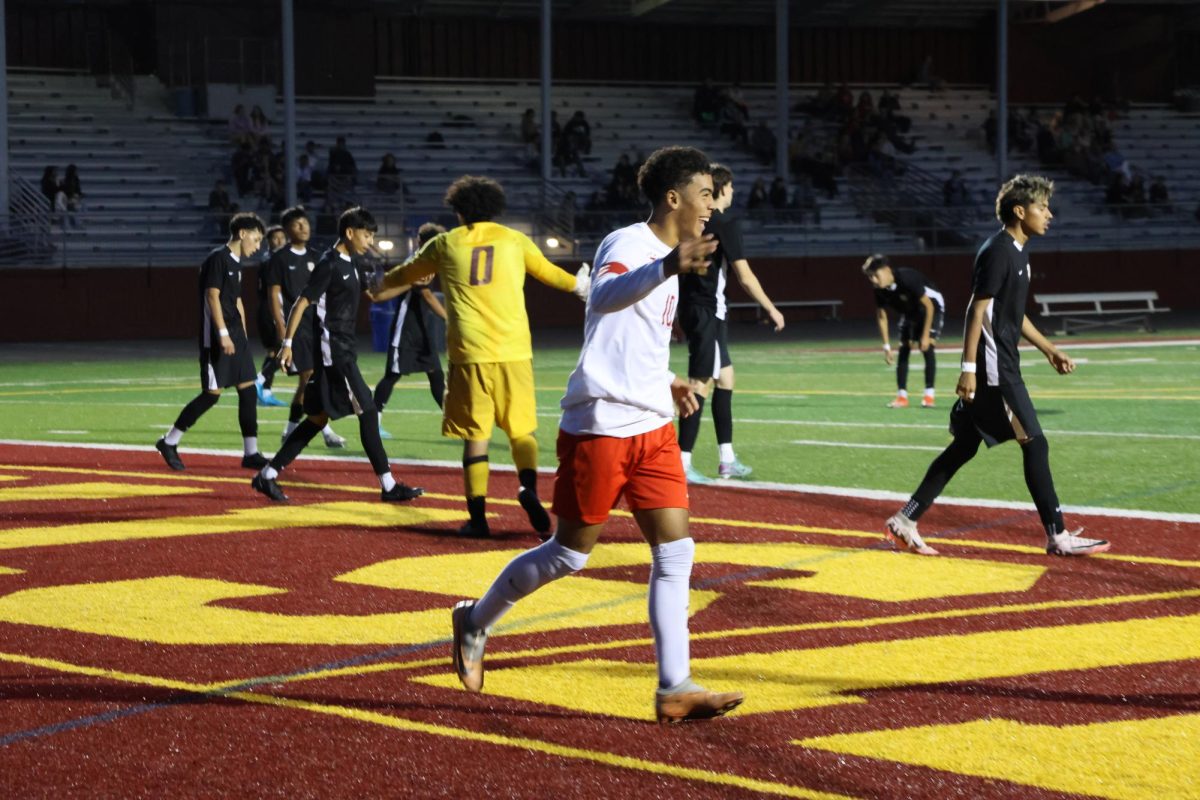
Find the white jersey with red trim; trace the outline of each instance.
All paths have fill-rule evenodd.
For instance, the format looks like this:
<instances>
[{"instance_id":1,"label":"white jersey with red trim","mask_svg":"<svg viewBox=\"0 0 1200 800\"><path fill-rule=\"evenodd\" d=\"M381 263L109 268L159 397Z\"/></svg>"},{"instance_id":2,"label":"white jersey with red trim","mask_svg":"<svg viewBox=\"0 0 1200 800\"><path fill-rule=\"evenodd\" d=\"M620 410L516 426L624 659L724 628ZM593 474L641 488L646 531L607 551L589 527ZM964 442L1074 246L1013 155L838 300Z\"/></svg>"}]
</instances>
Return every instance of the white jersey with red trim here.
<instances>
[{"instance_id":1,"label":"white jersey with red trim","mask_svg":"<svg viewBox=\"0 0 1200 800\"><path fill-rule=\"evenodd\" d=\"M660 240L644 222L609 233L597 250L585 317L585 339L577 366L571 375L561 405L563 412L560 428L569 434L590 434L626 438L657 429L673 419L675 411L670 386L675 377L669 370L669 347L679 294L677 275L663 276L662 260L672 249Z\"/></svg>"}]
</instances>

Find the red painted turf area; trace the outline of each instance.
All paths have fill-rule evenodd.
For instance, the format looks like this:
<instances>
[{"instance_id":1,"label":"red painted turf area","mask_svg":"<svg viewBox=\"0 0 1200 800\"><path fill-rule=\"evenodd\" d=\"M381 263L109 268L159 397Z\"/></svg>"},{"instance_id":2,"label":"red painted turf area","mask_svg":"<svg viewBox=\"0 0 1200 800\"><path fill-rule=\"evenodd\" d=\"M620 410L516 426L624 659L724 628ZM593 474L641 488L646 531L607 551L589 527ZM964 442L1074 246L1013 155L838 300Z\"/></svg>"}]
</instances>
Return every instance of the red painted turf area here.
<instances>
[{"instance_id":1,"label":"red painted turf area","mask_svg":"<svg viewBox=\"0 0 1200 800\"><path fill-rule=\"evenodd\" d=\"M345 708L437 727L421 732L219 695L208 696L62 668L61 664L196 683L285 675L386 650L385 646L169 646L0 621L0 652L58 663L0 660L0 793L4 796L286 796L725 797L758 796L750 788L456 737L456 731L521 739L848 796L969 797L1057 797L1030 786L797 747L790 742L807 737L1000 717L1054 725L1133 719L1200 709L1195 692L1200 666L1194 661L863 691L868 703L756 714L750 686L745 707L723 721L673 728L485 694L471 695L404 680L449 668L445 665L257 685L250 690L267 697ZM419 530L322 527L13 549L2 545L5 529L227 513L266 505L232 458L183 454L190 468L184 476L238 479L204 484L206 495L117 500L0 503L0 566L23 572L0 576L0 596L31 588L176 575L281 587L285 594L220 602L223 606L288 615L377 613L447 607L456 599L332 582L330 577L387 559L531 546L536 542L519 508L493 503L495 541L461 540L452 533L459 522L433 523ZM1094 559L1067 559L939 544L946 555L1047 567L1048 573L1016 599L997 594L894 603L750 586L747 581L808 573L779 571L739 578L745 568L700 563L692 576L695 588L720 585L721 598L692 618L692 632L826 622L986 606L1196 590L1195 566ZM1138 603L693 641L693 658L1196 613L1196 597ZM693 517L868 531L878 530L893 503L704 486L692 492ZM62 468L68 471L0 470L23 479L0 487L107 481L163 485L168 474L156 453L2 446L0 464ZM1200 561L1200 525L1125 519L1078 520L1115 541L1114 553ZM922 523L927 535L1036 546L1040 543L1033 513L939 506ZM301 460L282 482L323 483L330 488L287 488L295 504L375 499L374 494L349 494L337 487L371 487L366 464ZM509 666L549 661L505 658L506 653L538 647L647 638L647 625L495 637L489 645L489 664ZM794 542L853 548L878 546L859 537L701 523L692 528L697 542ZM399 478L456 499L462 483L457 470L404 467ZM447 656L448 644L441 639L384 660L394 664ZM606 659L651 663L651 648L634 645L597 654ZM589 577L645 581L646 567L588 570ZM611 521L605 541L638 541L632 522L620 516ZM501 472L492 478L492 495L501 498L515 493L515 476ZM423 498L418 503L457 510L459 500ZM86 470L135 472L145 477L97 475Z\"/></svg>"}]
</instances>

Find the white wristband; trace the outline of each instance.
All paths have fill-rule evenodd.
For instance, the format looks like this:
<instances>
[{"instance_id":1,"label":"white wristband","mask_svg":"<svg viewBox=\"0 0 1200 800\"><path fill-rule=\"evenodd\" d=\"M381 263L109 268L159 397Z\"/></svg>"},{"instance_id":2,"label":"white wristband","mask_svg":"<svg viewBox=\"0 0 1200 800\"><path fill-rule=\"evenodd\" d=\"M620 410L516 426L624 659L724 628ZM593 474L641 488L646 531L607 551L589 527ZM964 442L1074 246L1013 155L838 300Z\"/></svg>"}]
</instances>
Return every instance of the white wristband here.
<instances>
[{"instance_id":1,"label":"white wristband","mask_svg":"<svg viewBox=\"0 0 1200 800\"><path fill-rule=\"evenodd\" d=\"M285 348L292 348L292 338L284 338L281 342L281 346Z\"/></svg>"},{"instance_id":2,"label":"white wristband","mask_svg":"<svg viewBox=\"0 0 1200 800\"><path fill-rule=\"evenodd\" d=\"M970 374L976 374L976 363L972 362L961 362L961 373Z\"/></svg>"},{"instance_id":3,"label":"white wristband","mask_svg":"<svg viewBox=\"0 0 1200 800\"><path fill-rule=\"evenodd\" d=\"M227 328L222 328L218 330L218 335L222 337L225 337L229 335L229 332Z\"/></svg>"},{"instance_id":4,"label":"white wristband","mask_svg":"<svg viewBox=\"0 0 1200 800\"><path fill-rule=\"evenodd\" d=\"M886 352L890 352L892 348L891 347L890 343L884 343L882 346L884 351Z\"/></svg>"}]
</instances>

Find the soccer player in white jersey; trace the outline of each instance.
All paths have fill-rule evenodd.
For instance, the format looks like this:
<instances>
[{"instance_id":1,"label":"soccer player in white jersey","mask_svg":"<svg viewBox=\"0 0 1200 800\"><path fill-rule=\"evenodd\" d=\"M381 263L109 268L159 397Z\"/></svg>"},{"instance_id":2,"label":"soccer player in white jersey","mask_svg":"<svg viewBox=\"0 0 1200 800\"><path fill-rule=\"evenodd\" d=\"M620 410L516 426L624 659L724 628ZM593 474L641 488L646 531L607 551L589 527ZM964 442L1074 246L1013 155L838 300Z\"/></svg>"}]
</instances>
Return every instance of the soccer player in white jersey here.
<instances>
[{"instance_id":1,"label":"soccer player in white jersey","mask_svg":"<svg viewBox=\"0 0 1200 800\"><path fill-rule=\"evenodd\" d=\"M702 231L714 210L709 158L692 147L665 147L652 154L638 173L639 186L654 207L649 220L615 231L600 244L585 317L585 342L561 404L563 410L557 447L560 462L554 486L553 510L559 519L554 537L510 561L480 600L460 602L453 611L453 660L458 677L470 692L483 689L483 656L487 633L515 603L547 583L582 570L610 512L623 495L651 550L649 609L660 679L654 705L660 723L719 717L743 702L741 692L717 693L706 690L691 679L688 634L688 598L695 545L688 532L688 490L672 421L676 406L684 416L698 409L690 384L669 372L669 345L679 295L678 274L705 271L718 244Z\"/></svg>"}]
</instances>

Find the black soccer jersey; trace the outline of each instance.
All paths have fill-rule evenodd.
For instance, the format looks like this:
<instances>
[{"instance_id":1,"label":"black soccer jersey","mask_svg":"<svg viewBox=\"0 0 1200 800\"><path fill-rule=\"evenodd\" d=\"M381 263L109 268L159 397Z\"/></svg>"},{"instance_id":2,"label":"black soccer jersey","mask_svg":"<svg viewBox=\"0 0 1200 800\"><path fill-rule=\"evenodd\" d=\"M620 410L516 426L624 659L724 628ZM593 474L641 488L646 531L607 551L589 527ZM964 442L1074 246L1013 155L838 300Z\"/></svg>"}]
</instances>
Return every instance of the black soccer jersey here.
<instances>
[{"instance_id":1,"label":"black soccer jersey","mask_svg":"<svg viewBox=\"0 0 1200 800\"><path fill-rule=\"evenodd\" d=\"M989 386L1022 382L1018 349L1031 275L1028 254L1006 231L1001 230L986 241L979 251L975 260L972 284L972 298L990 297L976 356L977 372Z\"/></svg>"},{"instance_id":2,"label":"black soccer jersey","mask_svg":"<svg viewBox=\"0 0 1200 800\"><path fill-rule=\"evenodd\" d=\"M928 296L935 307L935 311L939 309L944 310L944 299L934 283L917 270L909 268L893 268L894 283L891 287L877 288L873 291L877 308L887 308L910 317L917 317L922 313L921 296Z\"/></svg>"},{"instance_id":3,"label":"black soccer jersey","mask_svg":"<svg viewBox=\"0 0 1200 800\"><path fill-rule=\"evenodd\" d=\"M316 317L323 360L327 366L339 361L356 359L356 325L361 287L361 283L356 263L352 257L341 254L336 248L331 248L322 255L301 295L317 308Z\"/></svg>"},{"instance_id":4,"label":"black soccer jersey","mask_svg":"<svg viewBox=\"0 0 1200 800\"><path fill-rule=\"evenodd\" d=\"M282 308L285 318L303 290L308 284L311 275L314 271L319 254L308 249L299 254L290 247L284 247L273 254L266 268L267 285L279 285L282 297Z\"/></svg>"},{"instance_id":5,"label":"black soccer jersey","mask_svg":"<svg viewBox=\"0 0 1200 800\"><path fill-rule=\"evenodd\" d=\"M704 275L689 273L680 275L680 308L688 305L724 311L724 303L717 300L724 292L727 269L734 261L745 259L740 221L727 213L716 212L705 226L705 232L715 236L719 244L711 259L711 265Z\"/></svg>"},{"instance_id":6,"label":"black soccer jersey","mask_svg":"<svg viewBox=\"0 0 1200 800\"><path fill-rule=\"evenodd\" d=\"M201 348L220 348L220 338L207 301L208 289L213 288L219 289L219 302L225 326L234 340L246 341L246 335L238 309L237 302L241 294L241 266L227 245L222 245L211 252L201 265L199 273L199 298L201 314L200 319L199 342Z\"/></svg>"}]
</instances>

